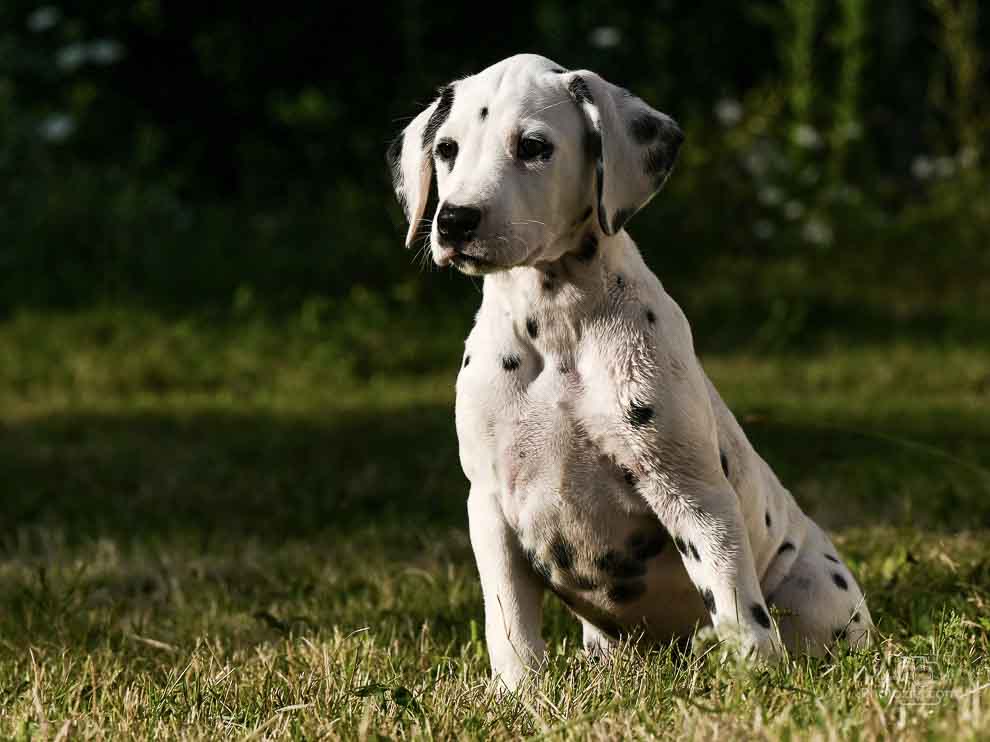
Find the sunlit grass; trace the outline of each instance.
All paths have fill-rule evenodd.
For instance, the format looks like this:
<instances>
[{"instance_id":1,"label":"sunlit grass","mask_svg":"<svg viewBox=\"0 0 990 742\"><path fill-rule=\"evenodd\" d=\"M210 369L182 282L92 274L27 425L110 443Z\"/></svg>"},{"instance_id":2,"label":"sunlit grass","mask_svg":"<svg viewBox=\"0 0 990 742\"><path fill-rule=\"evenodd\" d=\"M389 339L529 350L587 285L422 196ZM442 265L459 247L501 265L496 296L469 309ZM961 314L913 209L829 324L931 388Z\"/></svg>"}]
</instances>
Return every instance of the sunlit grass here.
<instances>
[{"instance_id":1,"label":"sunlit grass","mask_svg":"<svg viewBox=\"0 0 990 742\"><path fill-rule=\"evenodd\" d=\"M389 317L368 334L348 319L165 319L142 311L104 310L65 316L22 313L0 324L0 515L0 737L143 738L332 738L416 737L625 739L646 737L984 739L990 726L990 566L986 546L990 531L990 347L936 342L835 343L790 354L705 350L701 359L759 448L806 508L829 527L868 594L882 637L874 651L754 670L664 647L646 653L627 646L611 661L595 664L582 657L578 627L561 606L548 598L545 632L552 648L546 671L518 698L498 698L488 688L480 593L466 532L465 483L458 467L452 415L453 380L465 321Z\"/></svg>"}]
</instances>

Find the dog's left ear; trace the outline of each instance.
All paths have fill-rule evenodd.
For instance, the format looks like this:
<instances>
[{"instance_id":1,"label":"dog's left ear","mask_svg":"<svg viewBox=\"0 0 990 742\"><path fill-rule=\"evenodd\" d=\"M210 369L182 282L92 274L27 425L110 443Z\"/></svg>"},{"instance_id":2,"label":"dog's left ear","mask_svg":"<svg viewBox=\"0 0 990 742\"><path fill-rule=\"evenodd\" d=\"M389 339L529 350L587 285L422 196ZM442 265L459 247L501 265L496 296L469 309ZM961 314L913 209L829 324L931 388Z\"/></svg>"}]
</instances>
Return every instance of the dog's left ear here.
<instances>
[{"instance_id":1,"label":"dog's left ear","mask_svg":"<svg viewBox=\"0 0 990 742\"><path fill-rule=\"evenodd\" d=\"M595 161L599 224L605 234L612 235L618 232L636 212L646 205L663 186L674 166L684 135L673 119L651 107L627 90L609 83L592 71L566 72L567 90L584 114L589 128L587 152Z\"/></svg>"},{"instance_id":2,"label":"dog's left ear","mask_svg":"<svg viewBox=\"0 0 990 742\"><path fill-rule=\"evenodd\" d=\"M433 162L432 151L436 132L449 116L454 100L454 85L448 85L440 89L438 98L415 118L389 146L386 158L392 172L393 184L399 203L403 207L409 226L405 242L406 247L410 246L417 234L429 198L433 173Z\"/></svg>"}]
</instances>

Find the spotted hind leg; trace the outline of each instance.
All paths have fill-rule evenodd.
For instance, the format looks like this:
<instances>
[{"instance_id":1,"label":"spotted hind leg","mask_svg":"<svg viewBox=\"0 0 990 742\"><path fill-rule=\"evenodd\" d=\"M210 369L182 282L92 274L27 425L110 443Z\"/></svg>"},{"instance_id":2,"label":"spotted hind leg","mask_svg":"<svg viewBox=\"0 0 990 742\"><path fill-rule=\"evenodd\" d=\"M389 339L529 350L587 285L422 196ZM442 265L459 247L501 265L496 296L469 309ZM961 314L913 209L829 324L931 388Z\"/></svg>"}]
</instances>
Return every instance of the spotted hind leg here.
<instances>
[{"instance_id":1,"label":"spotted hind leg","mask_svg":"<svg viewBox=\"0 0 990 742\"><path fill-rule=\"evenodd\" d=\"M818 656L825 654L827 647L840 640L847 640L852 647L859 648L868 646L873 625L863 594L847 567L842 563L829 539L815 524L809 523L807 538L798 550L787 572L767 596L767 600L776 615L782 639L790 651Z\"/></svg>"}]
</instances>

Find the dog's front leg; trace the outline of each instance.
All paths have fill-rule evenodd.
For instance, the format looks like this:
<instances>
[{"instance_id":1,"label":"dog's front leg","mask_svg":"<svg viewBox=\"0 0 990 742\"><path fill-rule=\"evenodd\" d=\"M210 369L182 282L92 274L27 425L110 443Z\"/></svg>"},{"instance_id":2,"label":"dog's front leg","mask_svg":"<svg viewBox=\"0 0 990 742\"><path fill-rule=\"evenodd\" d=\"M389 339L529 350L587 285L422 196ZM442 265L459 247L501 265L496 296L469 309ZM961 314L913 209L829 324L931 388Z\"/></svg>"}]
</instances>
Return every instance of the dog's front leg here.
<instances>
[{"instance_id":1,"label":"dog's front leg","mask_svg":"<svg viewBox=\"0 0 990 742\"><path fill-rule=\"evenodd\" d=\"M516 689L529 671L538 667L544 657L545 645L541 635L543 585L526 559L517 539L505 519L493 493L472 488L468 503L471 542L480 576L484 601L486 636L493 679L511 691Z\"/></svg>"},{"instance_id":2,"label":"dog's front leg","mask_svg":"<svg viewBox=\"0 0 990 742\"><path fill-rule=\"evenodd\" d=\"M648 499L673 537L687 572L702 598L720 640L737 647L747 656L754 655L759 658L773 658L780 654L782 645L769 616L757 575L752 551L737 497L730 484L722 478L721 483L714 476L706 482L696 480L652 489Z\"/></svg>"}]
</instances>

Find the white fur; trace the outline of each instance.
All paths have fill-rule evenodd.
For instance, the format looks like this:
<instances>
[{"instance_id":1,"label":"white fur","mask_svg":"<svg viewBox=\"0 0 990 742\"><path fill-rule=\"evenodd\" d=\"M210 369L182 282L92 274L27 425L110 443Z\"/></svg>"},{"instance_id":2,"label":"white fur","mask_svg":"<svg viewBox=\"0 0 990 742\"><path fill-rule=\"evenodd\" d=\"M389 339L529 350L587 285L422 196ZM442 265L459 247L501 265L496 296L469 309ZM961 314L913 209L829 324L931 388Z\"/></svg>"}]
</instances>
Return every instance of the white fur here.
<instances>
[{"instance_id":1,"label":"white fur","mask_svg":"<svg viewBox=\"0 0 990 742\"><path fill-rule=\"evenodd\" d=\"M609 235L617 211L635 212L659 190L673 160L659 174L643 172L643 143L628 133L632 117L655 114L661 128L674 123L631 95L589 73L560 73L548 59L522 54L455 83L453 107L434 138L456 140L460 150L453 167L434 161L420 143L436 102L407 128L397 169L397 188L406 200L414 234L434 166L440 202L482 207L485 213L475 239L457 249L443 244L433 224L433 259L471 273L485 273L484 294L457 382L456 420L462 468L470 482L470 532L484 594L487 638L494 677L514 689L542 659L541 600L547 586L560 596L583 622L586 649L605 654L618 635L642 633L656 641L690 634L697 626L712 623L719 637L758 657L776 657L784 647L821 654L839 629L857 646L867 642L872 624L860 589L837 555L826 535L805 515L750 443L698 363L688 323L622 228ZM514 156L517 137L536 129L556 147L550 161L524 164ZM585 145L589 126L604 138L604 162L596 163ZM568 92L579 75L595 100L581 104ZM770 603L780 608L776 623L767 628L761 614ZM716 609L710 615L700 595L709 590ZM589 234L598 242L590 255Z\"/></svg>"}]
</instances>

